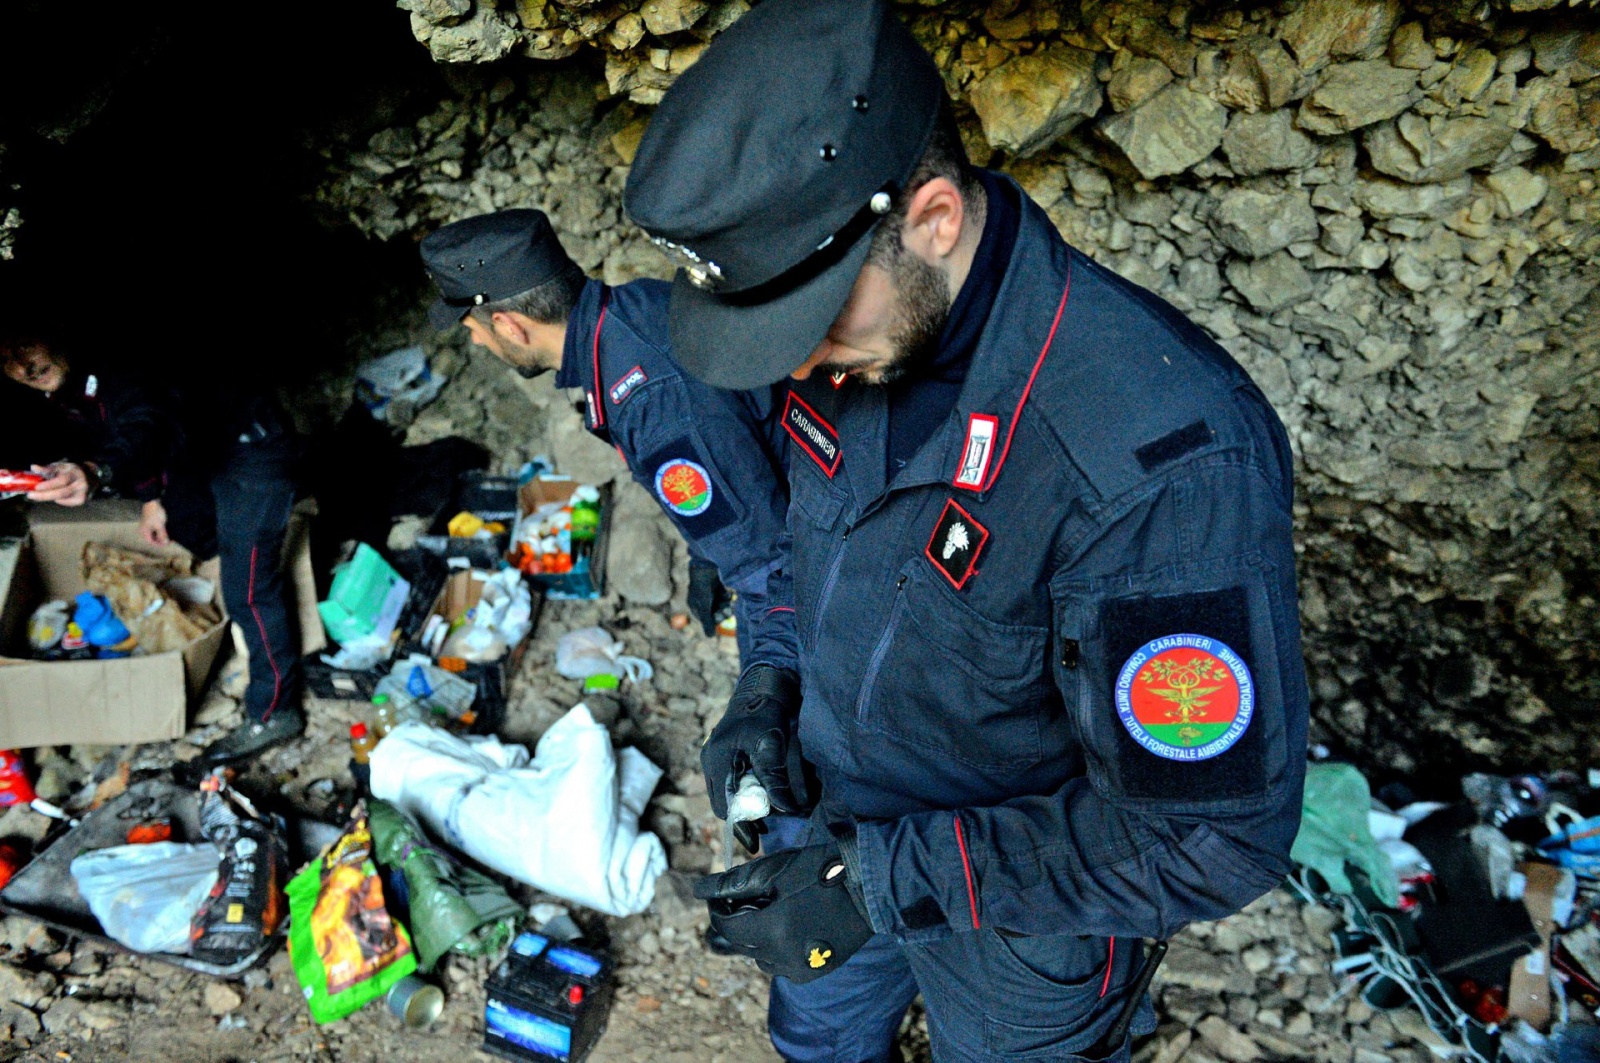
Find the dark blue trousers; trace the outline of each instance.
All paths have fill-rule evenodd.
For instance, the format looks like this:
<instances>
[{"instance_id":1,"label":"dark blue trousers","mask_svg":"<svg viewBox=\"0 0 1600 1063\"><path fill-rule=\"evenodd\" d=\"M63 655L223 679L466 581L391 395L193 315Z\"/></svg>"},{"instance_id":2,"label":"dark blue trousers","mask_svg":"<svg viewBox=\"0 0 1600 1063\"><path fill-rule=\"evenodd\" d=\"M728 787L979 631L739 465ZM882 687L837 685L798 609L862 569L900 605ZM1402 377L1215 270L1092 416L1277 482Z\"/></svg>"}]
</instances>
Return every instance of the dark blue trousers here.
<instances>
[{"instance_id":1,"label":"dark blue trousers","mask_svg":"<svg viewBox=\"0 0 1600 1063\"><path fill-rule=\"evenodd\" d=\"M298 638L281 562L286 530L296 493L288 449L269 442L240 447L219 473L173 472L163 494L170 536L201 559L219 557L223 599L231 619L238 625L250 654L250 672L243 707L248 720L264 721L279 709L300 710L302 693Z\"/></svg>"},{"instance_id":2,"label":"dark blue trousers","mask_svg":"<svg viewBox=\"0 0 1600 1063\"><path fill-rule=\"evenodd\" d=\"M1009 938L996 930L966 928L932 943L904 944L879 933L834 973L804 985L773 978L769 1006L769 1033L776 1050L789 1063L891 1063L900 1059L896 1037L906 1011L919 992L924 998L934 1059L940 1063L989 1063L993 1061L1127 1061L1128 1044L1100 1054L1092 1050L1128 1002L1128 987L1143 961L1141 941L1060 935ZM806 841L810 826L801 820L773 818L763 842L769 852ZM1132 1033L1143 1034L1155 1028L1155 1015L1147 999L1139 1003Z\"/></svg>"}]
</instances>

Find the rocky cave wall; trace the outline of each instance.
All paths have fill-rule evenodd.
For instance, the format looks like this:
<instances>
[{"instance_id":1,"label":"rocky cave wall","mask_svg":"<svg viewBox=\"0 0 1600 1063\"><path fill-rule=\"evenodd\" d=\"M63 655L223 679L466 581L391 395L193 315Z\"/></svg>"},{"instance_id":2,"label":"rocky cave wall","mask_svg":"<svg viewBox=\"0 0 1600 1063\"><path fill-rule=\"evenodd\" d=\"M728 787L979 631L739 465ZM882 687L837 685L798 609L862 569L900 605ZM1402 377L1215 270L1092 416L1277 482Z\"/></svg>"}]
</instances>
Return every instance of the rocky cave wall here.
<instances>
[{"instance_id":1,"label":"rocky cave wall","mask_svg":"<svg viewBox=\"0 0 1600 1063\"><path fill-rule=\"evenodd\" d=\"M1499 0L1402 4L1397 0L1309 0L1258 7L1116 0L1070 4L920 0L901 9L939 62L975 158L1013 173L1076 246L1187 311L1249 369L1286 422L1298 456L1302 604L1316 739L1381 771L1453 773L1467 766L1579 767L1600 761L1600 626L1596 606L1600 333L1600 9L1593 0ZM620 190L651 105L714 35L746 10L744 1L402 0L416 36L445 64L487 62L430 112L358 143L330 145L318 204L335 224L353 224L380 239L412 239L448 220L512 205L545 208L580 264L613 283L669 269L621 213ZM546 408L560 398L525 387Z\"/></svg>"}]
</instances>

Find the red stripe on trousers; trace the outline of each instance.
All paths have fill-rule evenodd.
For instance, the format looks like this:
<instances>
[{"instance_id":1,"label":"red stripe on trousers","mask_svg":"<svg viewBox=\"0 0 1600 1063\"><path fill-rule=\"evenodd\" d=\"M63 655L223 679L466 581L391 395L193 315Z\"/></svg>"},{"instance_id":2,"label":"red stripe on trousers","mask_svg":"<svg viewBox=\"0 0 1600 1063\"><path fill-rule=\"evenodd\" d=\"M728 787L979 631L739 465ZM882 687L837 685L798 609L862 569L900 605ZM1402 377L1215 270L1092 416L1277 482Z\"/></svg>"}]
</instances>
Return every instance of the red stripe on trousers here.
<instances>
[{"instance_id":1,"label":"red stripe on trousers","mask_svg":"<svg viewBox=\"0 0 1600 1063\"><path fill-rule=\"evenodd\" d=\"M971 913L973 929L980 929L980 924L969 857L964 838L962 823L958 814L954 818L955 833L962 859Z\"/></svg>"},{"instance_id":2,"label":"red stripe on trousers","mask_svg":"<svg viewBox=\"0 0 1600 1063\"><path fill-rule=\"evenodd\" d=\"M274 674L274 693L273 698L262 718L262 723L267 721L278 703L281 695L282 679L281 673L270 648L270 643L259 610L256 606L254 588L256 568L259 546L253 546L251 554L249 584L247 594L247 602L256 621L268 662Z\"/></svg>"}]
</instances>

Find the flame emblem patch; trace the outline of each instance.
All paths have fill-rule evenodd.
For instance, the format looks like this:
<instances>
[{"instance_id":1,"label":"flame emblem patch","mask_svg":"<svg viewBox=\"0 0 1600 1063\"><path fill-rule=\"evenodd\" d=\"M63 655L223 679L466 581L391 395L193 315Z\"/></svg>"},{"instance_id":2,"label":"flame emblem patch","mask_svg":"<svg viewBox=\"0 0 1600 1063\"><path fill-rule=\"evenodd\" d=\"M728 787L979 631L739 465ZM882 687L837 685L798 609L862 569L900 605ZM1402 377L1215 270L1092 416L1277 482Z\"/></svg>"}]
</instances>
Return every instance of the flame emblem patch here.
<instances>
[{"instance_id":1,"label":"flame emblem patch","mask_svg":"<svg viewBox=\"0 0 1600 1063\"><path fill-rule=\"evenodd\" d=\"M989 537L989 531L969 512L951 498L947 502L925 548L925 556L957 590L962 590L976 573L978 558Z\"/></svg>"},{"instance_id":2,"label":"flame emblem patch","mask_svg":"<svg viewBox=\"0 0 1600 1063\"><path fill-rule=\"evenodd\" d=\"M1173 761L1201 761L1217 756L1236 744L1249 726L1255 706L1254 683L1247 666L1239 654L1219 640L1195 634L1175 634L1151 640L1129 657L1120 670L1114 691L1118 716L1131 737L1148 752Z\"/></svg>"}]
</instances>

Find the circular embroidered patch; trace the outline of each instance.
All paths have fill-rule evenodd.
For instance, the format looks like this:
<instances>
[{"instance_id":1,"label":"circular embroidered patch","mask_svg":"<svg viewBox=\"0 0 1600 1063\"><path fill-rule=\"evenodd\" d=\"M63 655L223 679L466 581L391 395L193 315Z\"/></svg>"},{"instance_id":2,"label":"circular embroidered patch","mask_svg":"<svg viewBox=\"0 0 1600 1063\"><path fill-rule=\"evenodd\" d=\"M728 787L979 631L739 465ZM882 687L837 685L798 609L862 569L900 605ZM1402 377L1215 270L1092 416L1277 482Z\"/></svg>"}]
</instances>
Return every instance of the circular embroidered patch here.
<instances>
[{"instance_id":1,"label":"circular embroidered patch","mask_svg":"<svg viewBox=\"0 0 1600 1063\"><path fill-rule=\"evenodd\" d=\"M712 505L713 491L710 478L705 468L696 462L681 458L667 461L658 470L655 477L656 494L673 513L683 517L693 517L703 513Z\"/></svg>"},{"instance_id":2,"label":"circular embroidered patch","mask_svg":"<svg viewBox=\"0 0 1600 1063\"><path fill-rule=\"evenodd\" d=\"M1147 751L1167 759L1187 761L1207 760L1224 752L1242 737L1253 716L1255 693L1249 668L1237 653L1217 639L1191 634L1175 634L1150 641L1126 660L1118 676L1114 693L1118 714L1129 735Z\"/></svg>"}]
</instances>

